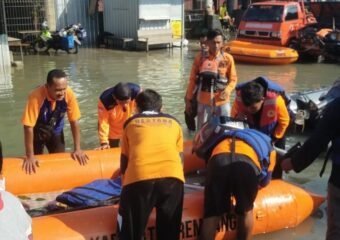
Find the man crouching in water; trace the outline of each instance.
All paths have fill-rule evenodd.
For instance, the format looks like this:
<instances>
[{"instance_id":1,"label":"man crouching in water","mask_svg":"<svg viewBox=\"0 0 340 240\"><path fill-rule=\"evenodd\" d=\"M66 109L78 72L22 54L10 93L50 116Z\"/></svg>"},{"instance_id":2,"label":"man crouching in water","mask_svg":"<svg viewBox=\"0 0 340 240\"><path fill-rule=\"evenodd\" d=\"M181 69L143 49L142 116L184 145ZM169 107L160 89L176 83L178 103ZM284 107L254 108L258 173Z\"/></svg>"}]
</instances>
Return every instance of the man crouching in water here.
<instances>
[{"instance_id":1,"label":"man crouching in water","mask_svg":"<svg viewBox=\"0 0 340 240\"><path fill-rule=\"evenodd\" d=\"M259 187L264 187L271 181L271 174L275 165L276 154L272 147L270 137L254 129L234 129L223 124L206 123L195 137L193 149L198 156L207 160L207 171L204 196L204 219L199 240L208 240L215 239L216 230L222 215L231 211L232 197L236 200L235 211L237 218L237 240L250 240L253 227L253 208Z\"/></svg>"}]
</instances>

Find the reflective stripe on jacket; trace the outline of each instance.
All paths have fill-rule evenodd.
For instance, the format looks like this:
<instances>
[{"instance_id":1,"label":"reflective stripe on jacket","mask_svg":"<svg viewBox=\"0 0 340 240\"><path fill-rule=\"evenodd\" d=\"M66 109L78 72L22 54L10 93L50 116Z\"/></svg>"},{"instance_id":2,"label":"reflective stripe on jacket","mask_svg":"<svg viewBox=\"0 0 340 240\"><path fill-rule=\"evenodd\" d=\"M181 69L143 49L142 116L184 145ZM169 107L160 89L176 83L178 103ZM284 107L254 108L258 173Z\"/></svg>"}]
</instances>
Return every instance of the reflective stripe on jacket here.
<instances>
[{"instance_id":1,"label":"reflective stripe on jacket","mask_svg":"<svg viewBox=\"0 0 340 240\"><path fill-rule=\"evenodd\" d=\"M214 92L212 97L210 91L200 91L197 97L198 102L207 105L211 105L211 97L215 98L214 99L215 106L220 106L228 102L230 97L231 92L233 91L236 85L237 81L237 77L235 65L233 57L229 54L225 52L219 52L214 56L210 55L203 58L208 58L210 61L214 61L214 59L218 59L219 55L223 54L222 60L218 64L218 72L219 76L223 78L228 79L228 83L224 90ZM198 53L196 56L191 70L189 83L187 89L185 98L190 101L194 97L195 89L197 86L197 77L201 71L201 66L203 57L201 53Z\"/></svg>"}]
</instances>

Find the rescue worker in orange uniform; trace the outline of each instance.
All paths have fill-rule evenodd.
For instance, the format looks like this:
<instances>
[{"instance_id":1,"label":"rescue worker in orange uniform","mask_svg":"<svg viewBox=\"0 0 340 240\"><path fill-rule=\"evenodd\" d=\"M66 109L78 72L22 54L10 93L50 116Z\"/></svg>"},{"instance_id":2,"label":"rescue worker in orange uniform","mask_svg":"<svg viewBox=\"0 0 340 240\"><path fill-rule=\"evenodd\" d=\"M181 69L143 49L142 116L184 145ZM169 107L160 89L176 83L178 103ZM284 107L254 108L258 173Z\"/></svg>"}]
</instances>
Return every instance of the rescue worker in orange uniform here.
<instances>
[{"instance_id":1,"label":"rescue worker in orange uniform","mask_svg":"<svg viewBox=\"0 0 340 240\"><path fill-rule=\"evenodd\" d=\"M239 119L246 120L250 127L258 130L271 137L273 145L282 149L285 149L285 134L290 122L290 117L287 105L288 100L282 87L271 81L263 77L260 77L248 82L240 84L236 87L237 95L232 108L231 116ZM276 165L273 175L273 178L282 178L282 171L279 163Z\"/></svg>"},{"instance_id":2,"label":"rescue worker in orange uniform","mask_svg":"<svg viewBox=\"0 0 340 240\"><path fill-rule=\"evenodd\" d=\"M82 165L86 164L88 160L88 156L81 150L80 143L80 129L78 121L80 117L80 110L74 93L68 85L66 73L58 69L54 69L49 72L47 76L47 83L35 89L30 93L26 107L23 114L22 121L24 128L26 155L23 165L23 169L30 174L36 172L36 167L39 167L39 162L33 155L42 154L45 145L50 153L54 153L65 152L65 144L63 131L64 125L64 117L66 112L69 120L73 138L74 146L74 150L71 155L73 159L77 160Z\"/></svg>"},{"instance_id":3,"label":"rescue worker in orange uniform","mask_svg":"<svg viewBox=\"0 0 340 240\"><path fill-rule=\"evenodd\" d=\"M196 124L195 119L197 115L197 90L191 99L190 104L190 113L188 113L185 109L184 114L185 118L185 122L187 126L190 131L195 131L196 129ZM207 44L207 31L202 31L200 35L199 42L200 46L201 56L209 56L209 52Z\"/></svg>"},{"instance_id":4,"label":"rescue worker in orange uniform","mask_svg":"<svg viewBox=\"0 0 340 240\"><path fill-rule=\"evenodd\" d=\"M101 146L100 149L105 149L119 146L120 139L122 135L123 127L125 121L135 113L135 99L137 95L141 90L140 86L136 84L132 83L121 83L121 82L113 87L105 90L100 96L98 104L98 132Z\"/></svg>"},{"instance_id":5,"label":"rescue worker in orange uniform","mask_svg":"<svg viewBox=\"0 0 340 240\"><path fill-rule=\"evenodd\" d=\"M237 216L237 240L244 240L250 239L253 226L253 210L254 204L259 188L264 187L270 182L275 163L276 154L271 144L271 139L266 135L254 129L236 129L233 124L228 126L228 122L209 122L203 125L201 129L195 137L193 147L194 152L200 157L207 161L207 172L205 184L204 199L204 217L200 236L200 240L214 239L217 227L222 215L231 211L232 197L236 200L235 208L235 212Z\"/></svg>"},{"instance_id":6,"label":"rescue worker in orange uniform","mask_svg":"<svg viewBox=\"0 0 340 240\"><path fill-rule=\"evenodd\" d=\"M143 237L150 213L155 206L156 209L156 239L169 240L179 239L182 214L184 190L184 175L182 162L183 142L183 137L181 125L175 118L170 115L161 112L162 104L162 97L155 91L150 89L146 89L137 96L136 101L138 113L127 120L124 126L121 148L121 162L120 166L123 186L120 201L118 216L119 239L129 240L144 239Z\"/></svg>"},{"instance_id":7,"label":"rescue worker in orange uniform","mask_svg":"<svg viewBox=\"0 0 340 240\"><path fill-rule=\"evenodd\" d=\"M230 54L223 52L222 48L223 46L223 33L218 29L210 30L207 34L207 39L208 53L206 57L202 55L203 51L197 54L193 63L185 98L185 111L190 114L192 111L192 100L197 93L197 100L198 104L197 109L197 128L199 129L205 121L206 122L212 115L221 116L230 116L230 107L229 100L231 92L235 87L237 82L237 78L235 66L233 58Z\"/></svg>"}]
</instances>

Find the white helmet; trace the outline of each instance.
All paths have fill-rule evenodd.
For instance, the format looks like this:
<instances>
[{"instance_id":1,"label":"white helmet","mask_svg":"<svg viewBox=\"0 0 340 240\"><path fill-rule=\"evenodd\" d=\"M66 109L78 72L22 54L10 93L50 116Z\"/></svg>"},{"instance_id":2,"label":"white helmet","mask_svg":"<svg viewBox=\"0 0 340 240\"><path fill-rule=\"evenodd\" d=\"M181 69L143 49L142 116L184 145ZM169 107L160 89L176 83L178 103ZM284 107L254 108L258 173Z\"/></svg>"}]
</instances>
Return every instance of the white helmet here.
<instances>
[{"instance_id":1,"label":"white helmet","mask_svg":"<svg viewBox=\"0 0 340 240\"><path fill-rule=\"evenodd\" d=\"M48 27L48 24L46 20L44 20L41 25L43 27Z\"/></svg>"},{"instance_id":2,"label":"white helmet","mask_svg":"<svg viewBox=\"0 0 340 240\"><path fill-rule=\"evenodd\" d=\"M48 24L46 20L44 20L41 25L42 30L48 30L49 29Z\"/></svg>"}]
</instances>

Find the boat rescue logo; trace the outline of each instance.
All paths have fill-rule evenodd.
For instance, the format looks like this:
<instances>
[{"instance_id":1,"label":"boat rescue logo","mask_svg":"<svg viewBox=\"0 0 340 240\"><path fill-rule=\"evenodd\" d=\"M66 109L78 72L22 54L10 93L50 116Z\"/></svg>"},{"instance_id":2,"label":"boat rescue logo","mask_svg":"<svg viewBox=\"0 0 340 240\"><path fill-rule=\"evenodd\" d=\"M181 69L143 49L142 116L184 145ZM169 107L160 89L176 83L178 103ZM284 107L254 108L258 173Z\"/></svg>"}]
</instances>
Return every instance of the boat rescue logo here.
<instances>
[{"instance_id":1,"label":"boat rescue logo","mask_svg":"<svg viewBox=\"0 0 340 240\"><path fill-rule=\"evenodd\" d=\"M272 118L275 116L275 111L273 110L269 110L267 113L267 117Z\"/></svg>"}]
</instances>

